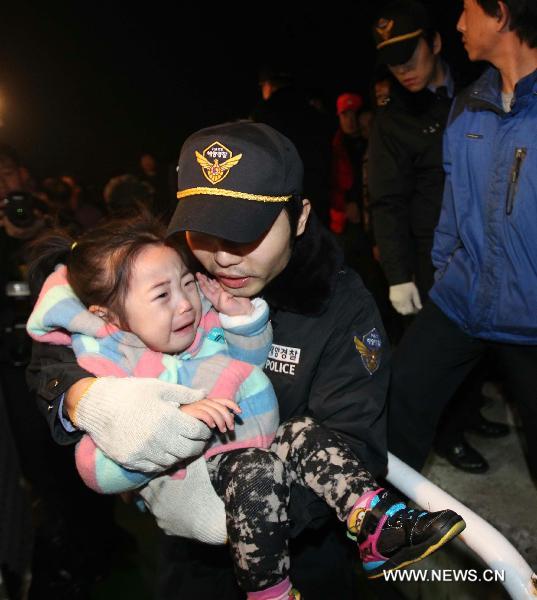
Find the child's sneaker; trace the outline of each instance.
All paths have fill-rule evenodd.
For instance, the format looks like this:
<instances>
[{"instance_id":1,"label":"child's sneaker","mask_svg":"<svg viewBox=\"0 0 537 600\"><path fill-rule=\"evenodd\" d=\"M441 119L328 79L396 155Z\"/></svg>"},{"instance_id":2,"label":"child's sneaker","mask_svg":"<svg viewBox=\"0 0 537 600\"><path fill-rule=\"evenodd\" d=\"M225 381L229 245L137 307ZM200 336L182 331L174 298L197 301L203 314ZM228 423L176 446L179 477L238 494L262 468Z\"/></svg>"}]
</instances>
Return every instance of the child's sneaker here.
<instances>
[{"instance_id":1,"label":"child's sneaker","mask_svg":"<svg viewBox=\"0 0 537 600\"><path fill-rule=\"evenodd\" d=\"M348 521L350 534L356 533L363 567L368 578L372 579L380 577L385 572L401 568L416 562L428 556L463 531L466 525L462 517L450 509L432 513L409 508L390 491L382 490L372 497L368 509L358 508L352 511Z\"/></svg>"}]
</instances>

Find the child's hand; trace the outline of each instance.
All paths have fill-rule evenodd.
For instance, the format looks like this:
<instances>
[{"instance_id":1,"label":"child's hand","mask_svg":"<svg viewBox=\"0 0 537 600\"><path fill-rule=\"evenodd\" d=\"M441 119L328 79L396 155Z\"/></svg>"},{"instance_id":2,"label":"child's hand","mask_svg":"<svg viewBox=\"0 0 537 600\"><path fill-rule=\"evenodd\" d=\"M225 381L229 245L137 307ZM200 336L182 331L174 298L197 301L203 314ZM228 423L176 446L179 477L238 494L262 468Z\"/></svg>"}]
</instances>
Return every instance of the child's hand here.
<instances>
[{"instance_id":1,"label":"child's hand","mask_svg":"<svg viewBox=\"0 0 537 600\"><path fill-rule=\"evenodd\" d=\"M215 279L210 279L201 273L197 273L196 276L202 292L218 312L222 313L229 316L248 315L254 311L254 306L248 298L239 298L224 290L220 284Z\"/></svg>"},{"instance_id":2,"label":"child's hand","mask_svg":"<svg viewBox=\"0 0 537 600\"><path fill-rule=\"evenodd\" d=\"M210 399L206 398L189 404L180 406L181 411L205 423L208 427L213 428L217 427L223 433L234 428L234 417L233 413L240 414L241 410L238 405L234 401L223 398L216 398Z\"/></svg>"}]
</instances>

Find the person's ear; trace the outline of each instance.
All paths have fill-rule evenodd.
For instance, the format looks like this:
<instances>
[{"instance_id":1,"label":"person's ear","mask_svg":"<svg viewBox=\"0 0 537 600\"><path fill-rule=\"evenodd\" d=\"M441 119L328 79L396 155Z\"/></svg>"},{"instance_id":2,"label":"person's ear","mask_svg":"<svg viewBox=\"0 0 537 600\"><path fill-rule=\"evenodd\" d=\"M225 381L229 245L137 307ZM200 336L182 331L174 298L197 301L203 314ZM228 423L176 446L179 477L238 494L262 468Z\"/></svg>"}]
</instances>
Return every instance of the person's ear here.
<instances>
[{"instance_id":1,"label":"person's ear","mask_svg":"<svg viewBox=\"0 0 537 600\"><path fill-rule=\"evenodd\" d=\"M440 54L442 47L442 40L441 35L437 32L436 32L433 39L432 51L435 56L437 56Z\"/></svg>"},{"instance_id":2,"label":"person's ear","mask_svg":"<svg viewBox=\"0 0 537 600\"><path fill-rule=\"evenodd\" d=\"M510 25L510 13L508 8L505 3L500 0L498 1L497 18L498 23L497 30L499 32L505 32L509 31Z\"/></svg>"},{"instance_id":3,"label":"person's ear","mask_svg":"<svg viewBox=\"0 0 537 600\"><path fill-rule=\"evenodd\" d=\"M296 232L297 237L303 234L305 230L306 226L311 210L311 202L307 199L303 199L302 202L303 206L301 214L298 220Z\"/></svg>"},{"instance_id":4,"label":"person's ear","mask_svg":"<svg viewBox=\"0 0 537 600\"><path fill-rule=\"evenodd\" d=\"M108 310L104 307L97 305L91 305L88 309L91 313L105 320L107 320L110 315Z\"/></svg>"}]
</instances>

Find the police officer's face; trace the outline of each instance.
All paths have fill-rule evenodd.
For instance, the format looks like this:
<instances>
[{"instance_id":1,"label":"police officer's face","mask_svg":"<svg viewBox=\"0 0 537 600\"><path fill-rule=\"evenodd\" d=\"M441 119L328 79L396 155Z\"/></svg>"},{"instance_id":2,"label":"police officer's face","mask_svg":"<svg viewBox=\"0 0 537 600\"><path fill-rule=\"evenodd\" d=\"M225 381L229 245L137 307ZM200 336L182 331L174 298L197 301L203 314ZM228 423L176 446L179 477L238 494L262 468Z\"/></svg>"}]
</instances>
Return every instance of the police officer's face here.
<instances>
[{"instance_id":1,"label":"police officer's face","mask_svg":"<svg viewBox=\"0 0 537 600\"><path fill-rule=\"evenodd\" d=\"M397 65L388 65L388 68L401 85L411 92L418 92L426 88L433 80L436 74L437 64L437 58L441 48L441 44L440 35L436 34L432 50L424 38L420 38L412 57L405 63Z\"/></svg>"},{"instance_id":2,"label":"police officer's face","mask_svg":"<svg viewBox=\"0 0 537 600\"><path fill-rule=\"evenodd\" d=\"M257 295L287 266L291 255L291 229L287 214L283 209L268 232L252 243L235 243L197 232L187 232L186 239L193 253L211 275L217 279L224 288L235 296L250 297ZM304 231L311 205L305 200L302 214L297 227L297 235L301 235Z\"/></svg>"}]
</instances>

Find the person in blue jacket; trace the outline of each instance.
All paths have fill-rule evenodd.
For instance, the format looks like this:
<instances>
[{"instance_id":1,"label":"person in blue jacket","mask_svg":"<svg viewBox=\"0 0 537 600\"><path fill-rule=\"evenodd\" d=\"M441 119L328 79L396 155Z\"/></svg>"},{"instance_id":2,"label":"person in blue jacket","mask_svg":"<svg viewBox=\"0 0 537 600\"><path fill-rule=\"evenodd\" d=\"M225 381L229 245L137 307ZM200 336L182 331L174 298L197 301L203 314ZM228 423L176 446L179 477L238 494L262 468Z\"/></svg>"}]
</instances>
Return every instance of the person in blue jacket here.
<instances>
[{"instance_id":1,"label":"person in blue jacket","mask_svg":"<svg viewBox=\"0 0 537 600\"><path fill-rule=\"evenodd\" d=\"M504 372L507 393L515 400L526 436L528 461L533 476L537 473L537 305L537 3L529 0L466 0L457 26L470 59L488 61L491 65L478 80L455 99L444 138L444 165L446 177L441 215L435 234L432 257L436 269L434 285L430 293L431 303L422 310L403 338L394 365L389 404L388 444L391 451L416 469L422 468L427 457L441 412L456 389L486 351L490 351Z\"/></svg>"}]
</instances>

